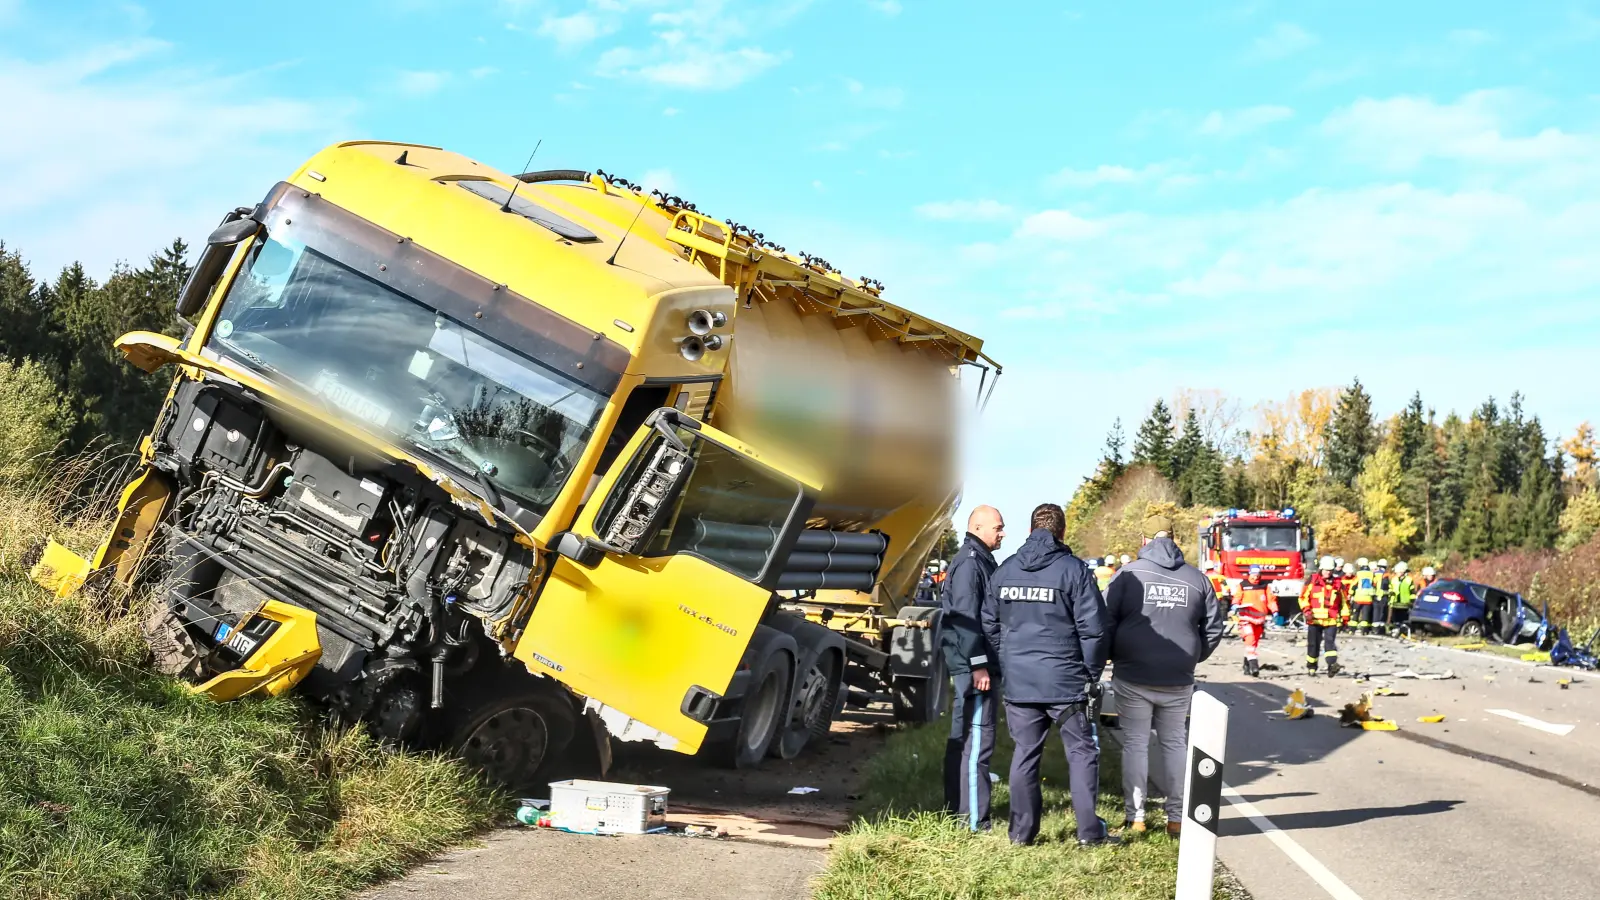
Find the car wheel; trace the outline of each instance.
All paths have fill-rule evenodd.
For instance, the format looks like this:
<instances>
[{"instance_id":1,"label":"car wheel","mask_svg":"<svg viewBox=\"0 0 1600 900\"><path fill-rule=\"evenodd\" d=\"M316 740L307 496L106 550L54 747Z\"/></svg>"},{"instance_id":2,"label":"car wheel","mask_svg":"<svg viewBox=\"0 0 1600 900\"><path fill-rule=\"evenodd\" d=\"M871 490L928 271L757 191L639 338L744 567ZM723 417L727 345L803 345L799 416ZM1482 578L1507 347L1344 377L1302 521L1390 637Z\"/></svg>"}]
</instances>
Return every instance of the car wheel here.
<instances>
[{"instance_id":1,"label":"car wheel","mask_svg":"<svg viewBox=\"0 0 1600 900\"><path fill-rule=\"evenodd\" d=\"M1479 620L1474 619L1466 621L1461 627L1459 633L1462 637L1474 639L1482 639L1484 635L1484 629L1482 624Z\"/></svg>"}]
</instances>

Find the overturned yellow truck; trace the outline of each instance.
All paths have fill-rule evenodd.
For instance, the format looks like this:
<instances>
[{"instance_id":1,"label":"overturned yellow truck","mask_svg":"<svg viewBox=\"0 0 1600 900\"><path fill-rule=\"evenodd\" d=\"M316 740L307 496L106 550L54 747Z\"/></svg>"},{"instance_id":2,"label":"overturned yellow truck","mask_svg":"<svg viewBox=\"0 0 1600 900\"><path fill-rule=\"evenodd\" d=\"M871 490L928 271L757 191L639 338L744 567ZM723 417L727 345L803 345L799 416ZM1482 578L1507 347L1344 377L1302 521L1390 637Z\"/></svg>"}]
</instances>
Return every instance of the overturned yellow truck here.
<instances>
[{"instance_id":1,"label":"overturned yellow truck","mask_svg":"<svg viewBox=\"0 0 1600 900\"><path fill-rule=\"evenodd\" d=\"M149 372L171 364L177 374L107 538L89 560L51 543L33 566L34 579L63 594L89 584L117 590L148 588L157 600L147 630L158 664L218 699L297 690L389 739L453 748L501 783L524 786L575 760L604 769L612 739L645 740L740 767L797 754L828 726L850 688L891 693L906 718L936 716L941 684L935 609L907 608L909 593L957 498L954 454L960 370L999 374L979 340L884 301L879 283L846 278L819 258L790 253L748 229L598 171L557 170L508 175L438 147L359 140L324 149L255 206L232 210L210 237L177 306L192 329L185 338L134 332L117 341L129 362Z\"/></svg>"}]
</instances>

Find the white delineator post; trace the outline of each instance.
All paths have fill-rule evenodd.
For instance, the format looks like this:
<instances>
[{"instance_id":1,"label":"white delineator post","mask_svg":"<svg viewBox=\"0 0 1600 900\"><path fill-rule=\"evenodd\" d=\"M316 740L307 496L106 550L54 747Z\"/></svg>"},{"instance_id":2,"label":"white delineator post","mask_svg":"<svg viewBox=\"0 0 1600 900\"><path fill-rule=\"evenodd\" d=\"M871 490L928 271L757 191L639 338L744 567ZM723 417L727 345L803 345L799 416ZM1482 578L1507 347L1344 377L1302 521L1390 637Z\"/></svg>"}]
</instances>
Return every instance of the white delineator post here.
<instances>
[{"instance_id":1,"label":"white delineator post","mask_svg":"<svg viewBox=\"0 0 1600 900\"><path fill-rule=\"evenodd\" d=\"M1215 697L1197 690L1191 700L1187 772L1184 789L1184 815L1181 833L1177 875L1176 900L1208 900L1212 897L1218 823L1221 809L1229 708Z\"/></svg>"}]
</instances>

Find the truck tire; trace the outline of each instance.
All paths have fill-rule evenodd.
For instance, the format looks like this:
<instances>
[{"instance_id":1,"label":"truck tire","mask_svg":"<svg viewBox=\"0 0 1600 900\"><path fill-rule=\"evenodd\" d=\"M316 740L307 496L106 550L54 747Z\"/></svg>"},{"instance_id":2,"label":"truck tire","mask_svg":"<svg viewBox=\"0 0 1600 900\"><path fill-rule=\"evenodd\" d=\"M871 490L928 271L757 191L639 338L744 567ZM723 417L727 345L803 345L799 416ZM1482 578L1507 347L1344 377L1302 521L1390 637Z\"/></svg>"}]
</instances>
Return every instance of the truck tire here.
<instances>
[{"instance_id":1,"label":"truck tire","mask_svg":"<svg viewBox=\"0 0 1600 900\"><path fill-rule=\"evenodd\" d=\"M816 660L795 690L797 709L768 751L772 756L786 760L796 758L812 741L824 738L829 731L839 702L842 682L839 671L839 656L832 652L824 652Z\"/></svg>"},{"instance_id":2,"label":"truck tire","mask_svg":"<svg viewBox=\"0 0 1600 900\"><path fill-rule=\"evenodd\" d=\"M783 729L793 669L793 658L787 649L775 649L763 655L752 665L748 691L743 698L739 723L735 736L729 741L706 745L706 754L716 765L733 769L747 769L759 766Z\"/></svg>"},{"instance_id":3,"label":"truck tire","mask_svg":"<svg viewBox=\"0 0 1600 900\"><path fill-rule=\"evenodd\" d=\"M892 682L892 693L895 719L900 722L921 723L935 721L943 714L949 677L942 652L934 652L927 676L895 676Z\"/></svg>"},{"instance_id":4,"label":"truck tire","mask_svg":"<svg viewBox=\"0 0 1600 900\"><path fill-rule=\"evenodd\" d=\"M453 690L457 703L469 696L476 701L449 714L448 747L469 767L481 773L485 779L515 793L538 787L570 747L577 725L577 715L570 697L552 681L513 670L509 665L482 666L462 681L479 690ZM486 675L485 669L499 670L492 682Z\"/></svg>"}]
</instances>

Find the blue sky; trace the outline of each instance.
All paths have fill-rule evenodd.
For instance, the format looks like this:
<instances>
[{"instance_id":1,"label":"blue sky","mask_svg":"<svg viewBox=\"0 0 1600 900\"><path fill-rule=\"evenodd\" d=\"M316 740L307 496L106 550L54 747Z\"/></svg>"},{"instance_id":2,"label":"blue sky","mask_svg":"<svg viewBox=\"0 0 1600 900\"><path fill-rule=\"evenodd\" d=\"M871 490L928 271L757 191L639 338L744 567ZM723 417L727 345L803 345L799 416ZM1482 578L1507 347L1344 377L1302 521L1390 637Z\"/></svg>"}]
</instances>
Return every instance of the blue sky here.
<instances>
[{"instance_id":1,"label":"blue sky","mask_svg":"<svg viewBox=\"0 0 1600 900\"><path fill-rule=\"evenodd\" d=\"M1441 411L1524 390L1530 409L1561 433L1593 417L1600 254L1600 3L1418 3L984 4L906 0L603 0L89 3L0 0L0 237L45 271L77 258L101 276L118 260L139 260L175 235L199 240L224 209L251 201L325 142L368 136L440 144L514 171L541 138L538 166L605 169L676 191L711 211L888 284L890 298L984 337L1007 371L985 416L968 424L967 502L996 502L1018 528L1035 502L1064 500L1091 466L1114 417L1132 430L1152 399L1184 388L1219 389L1248 405L1360 376L1387 414L1417 389Z\"/></svg>"}]
</instances>

